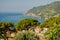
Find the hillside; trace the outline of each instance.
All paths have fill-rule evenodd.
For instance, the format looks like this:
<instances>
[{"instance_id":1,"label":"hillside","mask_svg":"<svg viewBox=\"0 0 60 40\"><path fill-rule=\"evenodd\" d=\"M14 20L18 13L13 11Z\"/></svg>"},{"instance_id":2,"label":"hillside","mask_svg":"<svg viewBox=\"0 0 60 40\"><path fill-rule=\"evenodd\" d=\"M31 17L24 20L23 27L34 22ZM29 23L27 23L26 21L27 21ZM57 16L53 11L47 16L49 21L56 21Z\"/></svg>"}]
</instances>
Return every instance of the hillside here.
<instances>
[{"instance_id":1,"label":"hillside","mask_svg":"<svg viewBox=\"0 0 60 40\"><path fill-rule=\"evenodd\" d=\"M60 15L60 1L57 1L43 6L34 7L31 9L27 11L26 15L31 16L35 16L41 18L47 19L54 16Z\"/></svg>"}]
</instances>

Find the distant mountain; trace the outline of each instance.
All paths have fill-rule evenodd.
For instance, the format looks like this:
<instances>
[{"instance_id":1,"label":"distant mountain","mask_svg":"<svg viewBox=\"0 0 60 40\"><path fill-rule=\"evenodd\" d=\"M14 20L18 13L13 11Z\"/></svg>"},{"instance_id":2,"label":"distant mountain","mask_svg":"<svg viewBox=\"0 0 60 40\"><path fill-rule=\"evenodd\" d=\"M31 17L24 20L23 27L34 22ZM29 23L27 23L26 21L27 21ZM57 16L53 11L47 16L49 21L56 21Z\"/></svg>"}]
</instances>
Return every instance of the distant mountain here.
<instances>
[{"instance_id":1,"label":"distant mountain","mask_svg":"<svg viewBox=\"0 0 60 40\"><path fill-rule=\"evenodd\" d=\"M60 15L60 1L57 1L43 6L34 7L31 9L27 11L26 15L31 16L35 16L41 18L47 19L51 17Z\"/></svg>"}]
</instances>

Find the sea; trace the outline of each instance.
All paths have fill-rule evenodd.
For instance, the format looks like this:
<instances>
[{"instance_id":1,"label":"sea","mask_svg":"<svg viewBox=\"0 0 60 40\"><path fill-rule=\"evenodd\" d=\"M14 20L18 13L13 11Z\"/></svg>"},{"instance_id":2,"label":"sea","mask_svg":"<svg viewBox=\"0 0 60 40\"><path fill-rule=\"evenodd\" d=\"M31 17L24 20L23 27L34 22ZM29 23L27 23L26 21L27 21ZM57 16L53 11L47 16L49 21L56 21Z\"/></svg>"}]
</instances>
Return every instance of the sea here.
<instances>
[{"instance_id":1,"label":"sea","mask_svg":"<svg viewBox=\"0 0 60 40\"><path fill-rule=\"evenodd\" d=\"M0 13L0 22L9 22L18 23L18 21L23 19L26 18L33 18L39 21L39 22L43 22L43 19L37 18L39 17L31 16L24 15L24 13Z\"/></svg>"}]
</instances>

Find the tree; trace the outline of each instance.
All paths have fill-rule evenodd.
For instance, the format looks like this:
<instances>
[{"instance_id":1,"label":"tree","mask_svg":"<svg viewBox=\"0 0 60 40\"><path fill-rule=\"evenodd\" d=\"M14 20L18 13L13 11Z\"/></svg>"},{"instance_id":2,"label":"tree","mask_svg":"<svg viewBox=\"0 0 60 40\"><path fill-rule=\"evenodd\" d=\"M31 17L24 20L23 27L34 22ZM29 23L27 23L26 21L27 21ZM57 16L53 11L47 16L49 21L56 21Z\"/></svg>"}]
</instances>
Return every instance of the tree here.
<instances>
[{"instance_id":1,"label":"tree","mask_svg":"<svg viewBox=\"0 0 60 40\"><path fill-rule=\"evenodd\" d=\"M49 29L45 34L47 40L60 40L60 24L56 26Z\"/></svg>"},{"instance_id":2,"label":"tree","mask_svg":"<svg viewBox=\"0 0 60 40\"><path fill-rule=\"evenodd\" d=\"M38 36L36 36L34 32L28 31L24 31L26 32L21 32L17 33L14 39L15 40L38 40Z\"/></svg>"},{"instance_id":3,"label":"tree","mask_svg":"<svg viewBox=\"0 0 60 40\"><path fill-rule=\"evenodd\" d=\"M22 20L21 20L15 25L15 29L18 30L27 30L31 27L33 26L37 26L41 24L36 20L32 18L27 18Z\"/></svg>"},{"instance_id":4,"label":"tree","mask_svg":"<svg viewBox=\"0 0 60 40\"><path fill-rule=\"evenodd\" d=\"M7 38L6 33L7 30L11 30L10 27L13 27L14 24L11 22L0 22L0 37L4 38L4 40L8 39Z\"/></svg>"}]
</instances>

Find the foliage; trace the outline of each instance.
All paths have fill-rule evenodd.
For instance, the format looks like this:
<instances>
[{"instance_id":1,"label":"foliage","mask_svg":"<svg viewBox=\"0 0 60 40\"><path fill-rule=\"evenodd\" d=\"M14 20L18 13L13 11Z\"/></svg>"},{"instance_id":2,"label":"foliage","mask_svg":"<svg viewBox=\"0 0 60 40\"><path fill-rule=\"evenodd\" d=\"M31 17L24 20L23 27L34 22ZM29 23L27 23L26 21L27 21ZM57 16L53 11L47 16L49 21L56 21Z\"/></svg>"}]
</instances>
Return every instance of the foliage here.
<instances>
[{"instance_id":1,"label":"foliage","mask_svg":"<svg viewBox=\"0 0 60 40\"><path fill-rule=\"evenodd\" d=\"M10 28L11 26L12 28L14 24L11 22L0 22L0 38L4 38L6 40L7 35L6 37L6 31L11 29Z\"/></svg>"},{"instance_id":2,"label":"foliage","mask_svg":"<svg viewBox=\"0 0 60 40\"><path fill-rule=\"evenodd\" d=\"M15 40L38 40L38 38L35 34L34 32L28 31L24 31L26 32L21 32L17 33L14 39Z\"/></svg>"},{"instance_id":3,"label":"foliage","mask_svg":"<svg viewBox=\"0 0 60 40\"><path fill-rule=\"evenodd\" d=\"M49 27L47 28L53 27L60 24L60 16L56 17L55 17L45 20L41 25L41 27Z\"/></svg>"},{"instance_id":4,"label":"foliage","mask_svg":"<svg viewBox=\"0 0 60 40\"><path fill-rule=\"evenodd\" d=\"M47 35L46 38L48 40L60 40L60 24L56 26L51 28L47 31L45 35Z\"/></svg>"},{"instance_id":5,"label":"foliage","mask_svg":"<svg viewBox=\"0 0 60 40\"><path fill-rule=\"evenodd\" d=\"M47 40L60 40L60 16L58 16L56 17L50 18L44 21L41 25L42 28L46 27L49 28L45 34Z\"/></svg>"},{"instance_id":6,"label":"foliage","mask_svg":"<svg viewBox=\"0 0 60 40\"><path fill-rule=\"evenodd\" d=\"M27 18L22 20L21 20L15 25L15 29L18 30L28 30L30 27L40 25L40 23L36 20L32 18Z\"/></svg>"},{"instance_id":7,"label":"foliage","mask_svg":"<svg viewBox=\"0 0 60 40\"><path fill-rule=\"evenodd\" d=\"M13 25L13 23L11 22L0 22L0 28L6 28L14 26Z\"/></svg>"}]
</instances>

